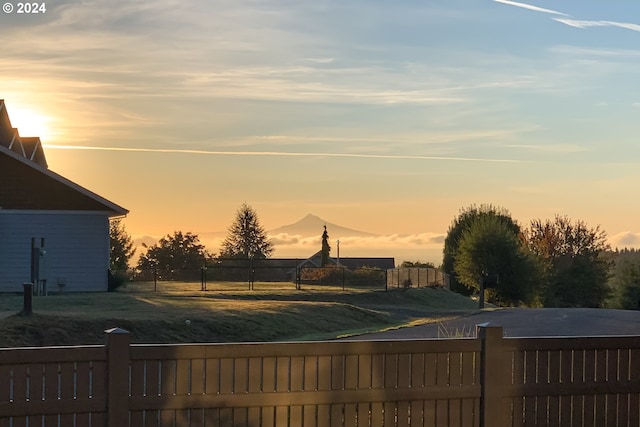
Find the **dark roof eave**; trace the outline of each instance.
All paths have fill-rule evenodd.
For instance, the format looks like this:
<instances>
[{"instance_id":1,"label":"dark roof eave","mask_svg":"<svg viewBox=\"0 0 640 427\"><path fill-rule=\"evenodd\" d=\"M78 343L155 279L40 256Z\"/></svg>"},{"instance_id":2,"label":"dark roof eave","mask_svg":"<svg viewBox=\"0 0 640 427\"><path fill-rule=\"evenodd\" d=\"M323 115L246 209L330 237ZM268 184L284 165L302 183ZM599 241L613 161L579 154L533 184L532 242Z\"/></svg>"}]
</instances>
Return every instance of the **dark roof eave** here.
<instances>
[{"instance_id":1,"label":"dark roof eave","mask_svg":"<svg viewBox=\"0 0 640 427\"><path fill-rule=\"evenodd\" d=\"M7 155L28 166L38 172L44 174L49 177L86 196L103 205L109 217L126 216L130 211L71 181L68 179L28 159L21 156L9 149L1 145L0 146L0 152Z\"/></svg>"}]
</instances>

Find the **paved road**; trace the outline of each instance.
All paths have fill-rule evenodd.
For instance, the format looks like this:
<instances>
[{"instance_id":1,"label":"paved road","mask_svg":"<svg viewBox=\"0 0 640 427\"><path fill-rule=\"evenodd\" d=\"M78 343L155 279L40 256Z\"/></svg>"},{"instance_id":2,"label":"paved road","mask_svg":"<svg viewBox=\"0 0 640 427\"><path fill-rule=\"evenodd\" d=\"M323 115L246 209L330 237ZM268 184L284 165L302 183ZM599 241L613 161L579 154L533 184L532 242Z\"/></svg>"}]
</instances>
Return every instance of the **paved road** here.
<instances>
[{"instance_id":1,"label":"paved road","mask_svg":"<svg viewBox=\"0 0 640 427\"><path fill-rule=\"evenodd\" d=\"M464 330L475 330L475 325L487 322L504 327L506 337L559 336L627 335L640 335L640 311L577 308L569 309L546 308L534 309L511 308L484 312L441 323L448 331ZM429 324L413 327L347 338L351 340L402 339L438 338L438 324Z\"/></svg>"}]
</instances>

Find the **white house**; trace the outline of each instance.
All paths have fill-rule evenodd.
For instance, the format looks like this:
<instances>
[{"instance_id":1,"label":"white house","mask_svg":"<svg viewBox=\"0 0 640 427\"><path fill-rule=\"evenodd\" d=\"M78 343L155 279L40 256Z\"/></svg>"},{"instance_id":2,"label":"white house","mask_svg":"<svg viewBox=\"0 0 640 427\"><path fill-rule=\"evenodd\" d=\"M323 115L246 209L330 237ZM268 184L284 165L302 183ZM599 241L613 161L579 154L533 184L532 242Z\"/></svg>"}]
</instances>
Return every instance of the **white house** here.
<instances>
[{"instance_id":1,"label":"white house","mask_svg":"<svg viewBox=\"0 0 640 427\"><path fill-rule=\"evenodd\" d=\"M62 289L66 291L106 291L109 265L109 218L127 215L127 210L49 170L39 138L23 138L11 125L4 102L0 99L0 292L22 292L24 282L34 282L38 290L52 292Z\"/></svg>"}]
</instances>

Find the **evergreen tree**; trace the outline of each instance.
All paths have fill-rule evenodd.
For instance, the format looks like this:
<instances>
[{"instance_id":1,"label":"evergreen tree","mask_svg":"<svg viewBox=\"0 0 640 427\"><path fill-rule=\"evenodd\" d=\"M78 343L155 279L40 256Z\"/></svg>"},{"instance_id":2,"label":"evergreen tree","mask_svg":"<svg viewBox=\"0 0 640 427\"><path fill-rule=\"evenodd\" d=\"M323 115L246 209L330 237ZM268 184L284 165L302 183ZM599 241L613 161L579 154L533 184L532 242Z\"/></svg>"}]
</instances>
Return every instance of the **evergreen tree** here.
<instances>
[{"instance_id":1,"label":"evergreen tree","mask_svg":"<svg viewBox=\"0 0 640 427\"><path fill-rule=\"evenodd\" d=\"M223 242L220 254L221 258L263 259L268 258L274 250L273 245L268 239L265 229L260 225L257 213L253 208L246 203L243 203L236 213L236 217L234 223L229 227L227 237Z\"/></svg>"},{"instance_id":2,"label":"evergreen tree","mask_svg":"<svg viewBox=\"0 0 640 427\"><path fill-rule=\"evenodd\" d=\"M136 250L133 246L133 241L130 235L126 231L124 226L120 218L111 220L109 224L110 246L110 269L113 271L124 271L128 269L128 264Z\"/></svg>"}]
</instances>

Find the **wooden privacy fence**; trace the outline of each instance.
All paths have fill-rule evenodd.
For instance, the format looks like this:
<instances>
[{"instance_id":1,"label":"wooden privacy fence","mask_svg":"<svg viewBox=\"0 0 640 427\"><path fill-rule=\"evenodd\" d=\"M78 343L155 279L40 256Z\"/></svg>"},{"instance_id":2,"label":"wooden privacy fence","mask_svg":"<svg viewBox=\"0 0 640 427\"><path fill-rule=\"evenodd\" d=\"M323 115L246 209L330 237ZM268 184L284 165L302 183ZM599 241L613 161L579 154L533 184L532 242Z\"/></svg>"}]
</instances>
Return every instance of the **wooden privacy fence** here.
<instances>
[{"instance_id":1,"label":"wooden privacy fence","mask_svg":"<svg viewBox=\"0 0 640 427\"><path fill-rule=\"evenodd\" d=\"M107 330L106 346L0 349L0 427L37 426L111 427L298 426L310 427L415 426L640 426L640 337L554 338L503 338L502 327L480 325L477 337L440 340L306 342L302 343L131 345L128 332L119 329Z\"/></svg>"}]
</instances>

